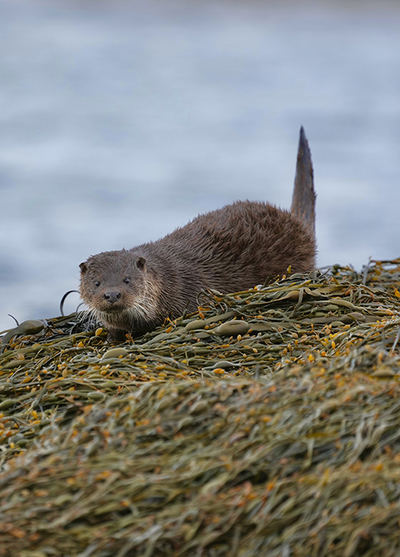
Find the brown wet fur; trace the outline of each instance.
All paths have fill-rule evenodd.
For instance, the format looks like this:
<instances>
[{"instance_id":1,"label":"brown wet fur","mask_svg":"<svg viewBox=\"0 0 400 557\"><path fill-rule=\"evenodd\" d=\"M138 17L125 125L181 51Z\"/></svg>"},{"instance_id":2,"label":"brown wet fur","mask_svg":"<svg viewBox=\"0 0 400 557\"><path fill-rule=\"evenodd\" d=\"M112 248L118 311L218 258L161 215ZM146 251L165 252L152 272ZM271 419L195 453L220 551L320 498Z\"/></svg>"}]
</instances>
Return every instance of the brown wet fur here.
<instances>
[{"instance_id":1,"label":"brown wet fur","mask_svg":"<svg viewBox=\"0 0 400 557\"><path fill-rule=\"evenodd\" d=\"M108 329L112 340L123 339L126 332L138 335L154 328L163 322L166 317L175 318L187 310L195 310L197 297L202 290L210 288L226 293L246 289L265 282L285 273L290 265L292 272L304 272L314 269L316 249L314 234L309 221L300 219L292 207L292 213L263 202L240 201L197 217L187 224L155 242L147 243L132 249L106 252L90 257L87 262L81 264L81 297Z\"/></svg>"}]
</instances>

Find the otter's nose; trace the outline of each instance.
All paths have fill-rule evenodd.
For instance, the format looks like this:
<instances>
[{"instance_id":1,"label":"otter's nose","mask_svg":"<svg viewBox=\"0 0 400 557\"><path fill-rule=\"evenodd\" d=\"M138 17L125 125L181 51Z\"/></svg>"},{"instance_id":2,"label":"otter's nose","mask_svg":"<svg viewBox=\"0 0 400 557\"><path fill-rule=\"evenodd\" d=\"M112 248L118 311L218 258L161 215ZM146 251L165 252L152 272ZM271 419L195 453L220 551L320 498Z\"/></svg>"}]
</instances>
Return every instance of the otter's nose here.
<instances>
[{"instance_id":1,"label":"otter's nose","mask_svg":"<svg viewBox=\"0 0 400 557\"><path fill-rule=\"evenodd\" d=\"M121 295L121 293L117 291L109 291L105 293L104 294L104 298L111 304L115 303L116 301L120 299Z\"/></svg>"}]
</instances>

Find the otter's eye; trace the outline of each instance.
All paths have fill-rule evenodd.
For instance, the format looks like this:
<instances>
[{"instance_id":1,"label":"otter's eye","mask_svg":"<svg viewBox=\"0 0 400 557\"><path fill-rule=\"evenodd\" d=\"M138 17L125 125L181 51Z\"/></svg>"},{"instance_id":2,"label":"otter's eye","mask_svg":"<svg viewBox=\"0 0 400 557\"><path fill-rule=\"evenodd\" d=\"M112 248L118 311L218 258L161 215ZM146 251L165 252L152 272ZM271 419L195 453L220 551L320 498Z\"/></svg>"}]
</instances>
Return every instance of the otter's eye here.
<instances>
[{"instance_id":1,"label":"otter's eye","mask_svg":"<svg viewBox=\"0 0 400 557\"><path fill-rule=\"evenodd\" d=\"M130 278L126 277L127 278L124 278L123 282L127 284L130 284L131 280L130 282Z\"/></svg>"},{"instance_id":2,"label":"otter's eye","mask_svg":"<svg viewBox=\"0 0 400 557\"><path fill-rule=\"evenodd\" d=\"M100 281L95 281L94 285L95 283L95 287L99 287L100 285Z\"/></svg>"}]
</instances>

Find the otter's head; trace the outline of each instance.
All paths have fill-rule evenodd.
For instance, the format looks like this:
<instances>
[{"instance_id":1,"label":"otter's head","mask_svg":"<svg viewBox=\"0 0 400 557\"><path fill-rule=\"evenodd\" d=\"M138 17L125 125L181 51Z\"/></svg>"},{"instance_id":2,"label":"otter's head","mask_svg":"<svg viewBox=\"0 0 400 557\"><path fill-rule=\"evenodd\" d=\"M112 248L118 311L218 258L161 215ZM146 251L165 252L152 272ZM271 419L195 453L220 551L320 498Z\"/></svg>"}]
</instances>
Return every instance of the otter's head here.
<instances>
[{"instance_id":1,"label":"otter's head","mask_svg":"<svg viewBox=\"0 0 400 557\"><path fill-rule=\"evenodd\" d=\"M104 252L91 257L86 261L80 264L81 274L80 292L83 300L102 322L107 325L111 325L125 329L132 327L135 322L139 322L146 318L150 309L154 304L154 294L149 286L152 282L149 278L145 257L126 250L116 251Z\"/></svg>"}]
</instances>

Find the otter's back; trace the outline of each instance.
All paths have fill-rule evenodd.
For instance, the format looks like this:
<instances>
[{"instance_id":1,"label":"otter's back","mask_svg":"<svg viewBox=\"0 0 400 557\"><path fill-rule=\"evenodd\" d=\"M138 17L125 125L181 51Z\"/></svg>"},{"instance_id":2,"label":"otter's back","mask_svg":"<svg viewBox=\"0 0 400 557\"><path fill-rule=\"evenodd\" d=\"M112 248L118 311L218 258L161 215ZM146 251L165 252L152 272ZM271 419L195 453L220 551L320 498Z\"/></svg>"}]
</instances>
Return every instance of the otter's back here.
<instances>
[{"instance_id":1,"label":"otter's back","mask_svg":"<svg viewBox=\"0 0 400 557\"><path fill-rule=\"evenodd\" d=\"M164 249L183 263L186 270L189 265L193 273L198 274L206 286L226 292L244 289L286 272L289 264L294 272L311 270L315 263L315 240L310 230L288 211L282 210L263 202L240 201L197 217L183 227L176 230L159 241Z\"/></svg>"}]
</instances>

